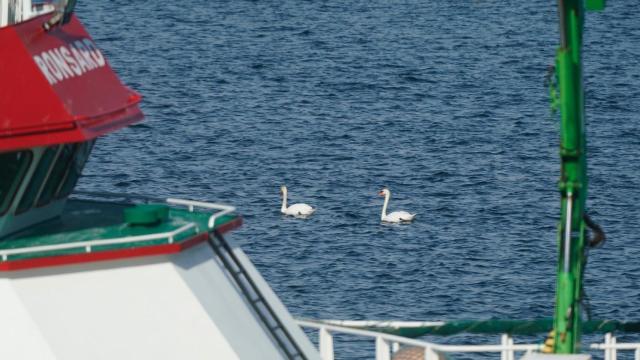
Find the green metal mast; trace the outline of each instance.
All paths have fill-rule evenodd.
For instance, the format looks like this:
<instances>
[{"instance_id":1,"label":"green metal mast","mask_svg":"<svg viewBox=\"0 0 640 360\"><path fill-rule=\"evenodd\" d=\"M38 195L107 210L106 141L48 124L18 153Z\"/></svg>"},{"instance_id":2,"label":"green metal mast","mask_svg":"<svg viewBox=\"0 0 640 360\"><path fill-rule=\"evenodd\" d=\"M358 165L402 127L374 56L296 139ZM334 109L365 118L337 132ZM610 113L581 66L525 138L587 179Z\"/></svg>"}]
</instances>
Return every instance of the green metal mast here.
<instances>
[{"instance_id":1,"label":"green metal mast","mask_svg":"<svg viewBox=\"0 0 640 360\"><path fill-rule=\"evenodd\" d=\"M554 324L554 353L578 353L582 324L580 303L582 291L582 275L585 262L584 252L586 244L585 206L587 195L587 175L583 80L582 75L582 41L584 18L583 0L558 0L561 44L556 57L557 80L559 85L561 120L560 154L561 160L561 174L559 185L561 196L561 220L559 225L558 238L559 255ZM586 0L586 8L590 10L600 10L604 8L604 0Z\"/></svg>"}]
</instances>

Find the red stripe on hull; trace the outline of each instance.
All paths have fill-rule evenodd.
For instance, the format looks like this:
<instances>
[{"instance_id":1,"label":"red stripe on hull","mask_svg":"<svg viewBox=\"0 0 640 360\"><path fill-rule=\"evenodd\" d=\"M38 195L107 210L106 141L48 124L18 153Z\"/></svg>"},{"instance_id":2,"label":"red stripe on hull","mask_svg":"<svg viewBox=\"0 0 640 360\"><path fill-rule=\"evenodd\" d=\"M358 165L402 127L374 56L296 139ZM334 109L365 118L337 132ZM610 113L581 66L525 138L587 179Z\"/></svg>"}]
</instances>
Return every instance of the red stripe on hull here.
<instances>
[{"instance_id":1,"label":"red stripe on hull","mask_svg":"<svg viewBox=\"0 0 640 360\"><path fill-rule=\"evenodd\" d=\"M103 251L99 252L65 255L8 261L0 263L0 272L21 270L66 265L122 259L138 257L160 255L177 253L192 247L207 240L208 233L202 233L179 243L167 244L125 249ZM242 218L238 218L217 228L220 233L225 233L242 226Z\"/></svg>"}]
</instances>

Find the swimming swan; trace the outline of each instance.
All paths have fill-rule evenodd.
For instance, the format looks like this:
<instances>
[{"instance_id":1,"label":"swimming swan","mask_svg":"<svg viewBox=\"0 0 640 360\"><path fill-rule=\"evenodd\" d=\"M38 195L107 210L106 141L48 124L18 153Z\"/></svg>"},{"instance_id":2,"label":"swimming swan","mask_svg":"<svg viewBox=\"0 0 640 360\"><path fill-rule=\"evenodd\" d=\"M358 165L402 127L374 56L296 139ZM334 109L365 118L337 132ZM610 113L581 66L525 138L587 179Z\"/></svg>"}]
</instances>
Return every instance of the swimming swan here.
<instances>
[{"instance_id":1,"label":"swimming swan","mask_svg":"<svg viewBox=\"0 0 640 360\"><path fill-rule=\"evenodd\" d=\"M281 213L292 216L303 218L307 217L313 214L316 209L307 204L302 203L298 204L294 204L288 207L287 206L287 187L283 184L280 189L280 193L282 197Z\"/></svg>"},{"instance_id":2,"label":"swimming swan","mask_svg":"<svg viewBox=\"0 0 640 360\"><path fill-rule=\"evenodd\" d=\"M386 213L388 204L390 197L390 193L389 189L385 188L378 193L379 196L384 196L385 198L383 208L382 207L381 220L382 222L393 223L411 222L415 218L416 214L411 214L405 211L399 211L393 212L389 214Z\"/></svg>"}]
</instances>

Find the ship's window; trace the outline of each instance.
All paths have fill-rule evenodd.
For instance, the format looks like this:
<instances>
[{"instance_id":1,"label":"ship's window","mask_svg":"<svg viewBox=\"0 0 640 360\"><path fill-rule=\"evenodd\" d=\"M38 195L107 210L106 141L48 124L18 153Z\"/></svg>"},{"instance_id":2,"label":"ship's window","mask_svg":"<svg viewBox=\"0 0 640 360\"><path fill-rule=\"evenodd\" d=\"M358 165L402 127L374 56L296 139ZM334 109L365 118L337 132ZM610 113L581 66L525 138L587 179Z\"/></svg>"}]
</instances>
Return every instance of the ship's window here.
<instances>
[{"instance_id":1,"label":"ship's window","mask_svg":"<svg viewBox=\"0 0 640 360\"><path fill-rule=\"evenodd\" d=\"M37 206L43 206L51 202L52 198L64 179L65 174L72 161L74 153L79 145L80 144L67 144L63 145L46 181L40 195L37 200Z\"/></svg>"},{"instance_id":2,"label":"ship's window","mask_svg":"<svg viewBox=\"0 0 640 360\"><path fill-rule=\"evenodd\" d=\"M16 215L31 208L45 179L56 156L57 151L57 147L53 146L46 149L41 157L27 188L24 193L16 210Z\"/></svg>"},{"instance_id":3,"label":"ship's window","mask_svg":"<svg viewBox=\"0 0 640 360\"><path fill-rule=\"evenodd\" d=\"M68 169L62 184L61 185L56 196L56 199L67 197L73 190L81 174L85 164L90 154L95 141L95 140L79 144Z\"/></svg>"},{"instance_id":4,"label":"ship's window","mask_svg":"<svg viewBox=\"0 0 640 360\"><path fill-rule=\"evenodd\" d=\"M29 166L32 158L32 151L19 151L17 152L0 153L0 216L4 214L10 206Z\"/></svg>"}]
</instances>

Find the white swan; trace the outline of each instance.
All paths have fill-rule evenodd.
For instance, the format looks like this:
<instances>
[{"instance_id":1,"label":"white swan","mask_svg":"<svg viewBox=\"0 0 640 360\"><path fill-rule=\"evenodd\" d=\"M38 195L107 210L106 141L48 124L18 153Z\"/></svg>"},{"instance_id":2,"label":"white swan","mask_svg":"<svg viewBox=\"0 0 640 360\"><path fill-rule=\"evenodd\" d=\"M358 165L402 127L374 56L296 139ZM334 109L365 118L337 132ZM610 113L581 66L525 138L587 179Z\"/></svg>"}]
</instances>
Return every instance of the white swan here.
<instances>
[{"instance_id":1,"label":"white swan","mask_svg":"<svg viewBox=\"0 0 640 360\"><path fill-rule=\"evenodd\" d=\"M302 203L296 204L290 205L292 206L287 207L287 187L284 185L282 185L280 191L282 198L282 202L281 211L283 214L302 218L306 218L314 213L316 209L307 204Z\"/></svg>"},{"instance_id":2,"label":"white swan","mask_svg":"<svg viewBox=\"0 0 640 360\"><path fill-rule=\"evenodd\" d=\"M412 214L405 211L399 211L393 212L389 214L386 213L389 200L390 200L390 193L389 189L385 188L378 193L379 196L384 196L385 198L383 208L382 207L381 220L383 222L394 223L411 222L415 218L416 214Z\"/></svg>"}]
</instances>

